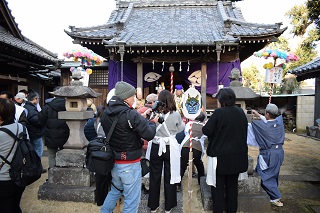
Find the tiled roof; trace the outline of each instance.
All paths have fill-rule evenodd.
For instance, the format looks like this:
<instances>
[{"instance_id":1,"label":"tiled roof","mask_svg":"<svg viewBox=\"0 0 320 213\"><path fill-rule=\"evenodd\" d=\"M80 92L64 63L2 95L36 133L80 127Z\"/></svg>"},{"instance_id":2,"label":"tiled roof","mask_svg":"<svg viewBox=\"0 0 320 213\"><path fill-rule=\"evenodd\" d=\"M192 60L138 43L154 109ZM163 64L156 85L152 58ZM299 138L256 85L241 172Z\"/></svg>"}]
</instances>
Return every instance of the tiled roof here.
<instances>
[{"instance_id":1,"label":"tiled roof","mask_svg":"<svg viewBox=\"0 0 320 213\"><path fill-rule=\"evenodd\" d=\"M298 80L304 80L304 79L320 77L320 57L317 58L307 63L292 70L288 71L290 73L297 75Z\"/></svg>"},{"instance_id":2,"label":"tiled roof","mask_svg":"<svg viewBox=\"0 0 320 213\"><path fill-rule=\"evenodd\" d=\"M24 36L24 41L19 39L15 37L9 32L7 30L0 26L0 42L4 43L5 44L22 50L29 53L48 60L52 62L57 63L58 61L57 54L55 54L49 51L35 43L29 39L25 37Z\"/></svg>"},{"instance_id":3,"label":"tiled roof","mask_svg":"<svg viewBox=\"0 0 320 213\"><path fill-rule=\"evenodd\" d=\"M71 28L71 32L65 31L68 35L74 38L89 39L105 39L107 44L112 45L119 41L124 41L128 45L188 45L192 44L197 45L206 45L221 40L229 40L232 42L234 38L257 37L279 35L286 29L280 29L281 24L267 25L248 23L244 20L240 10L234 7L231 2L225 2L209 0L139 0L121 0L117 6L117 10L113 11L106 25L89 28Z\"/></svg>"}]
</instances>

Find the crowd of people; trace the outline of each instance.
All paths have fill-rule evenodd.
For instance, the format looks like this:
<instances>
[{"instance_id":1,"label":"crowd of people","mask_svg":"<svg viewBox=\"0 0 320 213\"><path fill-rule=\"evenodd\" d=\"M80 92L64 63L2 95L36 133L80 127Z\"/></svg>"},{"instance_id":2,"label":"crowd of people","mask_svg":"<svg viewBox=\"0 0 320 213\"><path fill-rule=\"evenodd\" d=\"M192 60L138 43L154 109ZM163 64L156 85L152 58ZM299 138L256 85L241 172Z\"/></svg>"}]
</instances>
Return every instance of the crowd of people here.
<instances>
[{"instance_id":1,"label":"crowd of people","mask_svg":"<svg viewBox=\"0 0 320 213\"><path fill-rule=\"evenodd\" d=\"M176 85L174 95L160 86L157 94L152 93L143 98L142 91L125 82L118 82L113 92L109 95L101 106L96 107L92 100L88 100L88 110L94 110L94 117L87 122L84 128L84 134L89 141L97 137L105 137L113 129L109 143L114 152L115 164L109 175L103 175L95 174L96 182L96 202L101 208L101 213L109 213L113 212L119 199L123 202L123 212L137 212L141 198L141 189L145 188L144 192L149 194L147 205L153 213L157 212L160 206L160 197L161 179L164 183L164 204L165 212L169 212L177 206L177 193L181 187L181 181L188 166L191 138L192 142L193 162L197 170L198 184L202 176L206 176L206 183L211 186L213 205L213 212L237 212L238 183L239 175L247 171L248 165L248 145L259 147L260 151L256 170L261 177L262 188L269 194L271 204L279 207L283 205L278 187L278 177L284 154L282 147L284 140L284 129L282 117L276 105L272 104L267 105L264 116L255 111L252 113L258 118L248 124L245 111L235 105L236 98L232 88L221 88L216 95L218 107L207 120L205 112L201 112L194 120L185 119L181 109L184 91L182 85ZM49 158L49 169L55 166L55 157L57 152L62 149L70 134L70 130L65 121L58 119L58 111L65 111L65 98L53 98L47 101L41 110L39 103L39 94L34 91L20 91L14 97L8 90L0 93L0 128L7 128L16 134L17 130L15 123L26 126L30 141L40 158L43 152L43 143L47 147ZM0 206L4 205L13 212L21 212L19 205L24 188L19 188L10 180L9 171L10 166L4 163L0 164ZM13 139L6 136L4 132L0 132L0 155L6 156L13 143ZM141 158L148 158L150 173L143 177L141 171ZM206 172L202 158L206 154L208 158ZM12 155L7 157L12 159Z\"/></svg>"}]
</instances>

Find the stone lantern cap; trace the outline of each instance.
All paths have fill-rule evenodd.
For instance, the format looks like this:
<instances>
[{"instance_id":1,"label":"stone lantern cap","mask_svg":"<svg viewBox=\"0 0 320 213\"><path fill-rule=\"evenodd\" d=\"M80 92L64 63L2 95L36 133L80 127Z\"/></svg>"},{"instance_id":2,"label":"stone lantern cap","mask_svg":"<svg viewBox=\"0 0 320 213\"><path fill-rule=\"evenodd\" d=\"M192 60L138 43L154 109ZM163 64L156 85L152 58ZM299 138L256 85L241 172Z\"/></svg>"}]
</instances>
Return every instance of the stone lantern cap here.
<instances>
[{"instance_id":1,"label":"stone lantern cap","mask_svg":"<svg viewBox=\"0 0 320 213\"><path fill-rule=\"evenodd\" d=\"M83 86L65 86L61 87L57 90L53 92L48 92L51 94L56 97L76 98L96 98L102 95L101 93L98 93L89 87Z\"/></svg>"}]
</instances>

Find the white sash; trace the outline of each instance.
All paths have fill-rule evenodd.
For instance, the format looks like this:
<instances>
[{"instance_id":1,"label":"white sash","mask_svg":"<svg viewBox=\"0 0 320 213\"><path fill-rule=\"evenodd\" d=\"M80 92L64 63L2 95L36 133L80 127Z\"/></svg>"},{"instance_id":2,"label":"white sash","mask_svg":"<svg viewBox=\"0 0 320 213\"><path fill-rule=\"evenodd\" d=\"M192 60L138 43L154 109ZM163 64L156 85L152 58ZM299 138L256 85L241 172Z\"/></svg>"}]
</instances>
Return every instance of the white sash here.
<instances>
[{"instance_id":1,"label":"white sash","mask_svg":"<svg viewBox=\"0 0 320 213\"><path fill-rule=\"evenodd\" d=\"M162 125L163 125L169 137L160 137L156 136L153 141L153 143L159 144L159 148L158 153L159 156L166 152L166 145L168 144L170 148L170 171L171 173L170 184L173 184L181 182L180 169L180 156L181 152L180 151L180 147L175 137L175 135L171 135L169 131L165 122L167 118L169 115L169 113L167 113L164 119L164 122L157 127L157 131L159 130ZM148 143L148 147L149 149L149 145Z\"/></svg>"}]
</instances>

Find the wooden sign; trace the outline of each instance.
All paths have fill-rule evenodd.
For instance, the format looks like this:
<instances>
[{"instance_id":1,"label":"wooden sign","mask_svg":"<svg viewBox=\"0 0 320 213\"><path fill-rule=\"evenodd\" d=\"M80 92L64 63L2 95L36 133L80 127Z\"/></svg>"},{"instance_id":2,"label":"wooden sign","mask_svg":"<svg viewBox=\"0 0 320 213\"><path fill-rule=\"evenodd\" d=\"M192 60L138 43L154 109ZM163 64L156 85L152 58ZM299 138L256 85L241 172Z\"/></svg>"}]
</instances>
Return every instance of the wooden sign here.
<instances>
[{"instance_id":1,"label":"wooden sign","mask_svg":"<svg viewBox=\"0 0 320 213\"><path fill-rule=\"evenodd\" d=\"M283 68L281 67L274 67L270 69L266 69L266 73L265 80L266 83L275 83L280 84L282 82L282 78Z\"/></svg>"}]
</instances>

